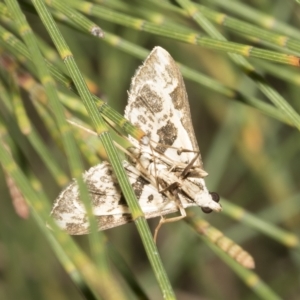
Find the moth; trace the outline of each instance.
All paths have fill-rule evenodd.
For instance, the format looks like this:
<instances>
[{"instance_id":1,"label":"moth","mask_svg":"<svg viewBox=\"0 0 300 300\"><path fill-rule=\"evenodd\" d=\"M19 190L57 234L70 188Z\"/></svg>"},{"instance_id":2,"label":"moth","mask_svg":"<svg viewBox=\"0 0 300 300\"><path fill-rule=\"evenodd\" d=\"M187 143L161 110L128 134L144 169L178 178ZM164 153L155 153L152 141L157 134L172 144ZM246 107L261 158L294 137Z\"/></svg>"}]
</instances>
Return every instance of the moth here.
<instances>
[{"instance_id":1,"label":"moth","mask_svg":"<svg viewBox=\"0 0 300 300\"><path fill-rule=\"evenodd\" d=\"M192 123L187 95L182 76L176 63L167 51L160 47L155 47L137 71L132 79L128 101L125 111L125 118L145 132L148 138L142 144L129 135L132 147L127 150L131 153L123 164L140 206L146 218L161 217L160 224L178 220L186 216L185 209L191 206L200 206L204 212L221 211L221 206L207 189L204 178L207 174L204 170ZM87 170L83 176L88 188L92 201L93 213L96 219L99 230L109 229L132 221L130 210L122 196L121 190L110 164L105 161ZM61 228L73 235L87 234L89 230L89 224L85 208L80 199L78 185L74 179L71 184L63 190L55 201L51 214ZM167 219L162 216L179 211L179 216Z\"/></svg>"}]
</instances>

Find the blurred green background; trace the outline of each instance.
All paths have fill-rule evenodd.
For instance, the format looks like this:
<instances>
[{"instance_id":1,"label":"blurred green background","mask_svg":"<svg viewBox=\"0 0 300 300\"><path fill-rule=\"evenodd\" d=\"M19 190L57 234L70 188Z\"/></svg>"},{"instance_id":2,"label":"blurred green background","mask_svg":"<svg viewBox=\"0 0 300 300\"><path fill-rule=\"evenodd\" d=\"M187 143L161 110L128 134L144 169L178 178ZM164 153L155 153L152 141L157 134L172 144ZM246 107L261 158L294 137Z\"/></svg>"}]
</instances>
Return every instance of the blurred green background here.
<instances>
[{"instance_id":1,"label":"blurred green background","mask_svg":"<svg viewBox=\"0 0 300 300\"><path fill-rule=\"evenodd\" d=\"M279 105L276 110L282 118L279 120L268 115L264 109L257 109L243 98L248 97L275 107L272 103L272 95L268 98L261 88L263 84L250 79L249 74L231 60L227 53L189 43L189 38L194 32L205 33L189 16L179 13L179 6L175 2L131 1L103 3L99 5L129 17L144 19L158 25L153 34L141 28L120 25L116 18L114 23L92 15L86 15L107 33L104 39L97 38L82 29L77 29L63 19L55 20L92 92L108 103L110 107L123 114L127 99L127 94L132 76L143 60L138 53L143 48L149 51L157 44L167 50L175 60L214 81L206 82L199 77L184 76L191 109L192 119L205 168L209 175L206 180L209 190L219 192L225 212L205 215L197 208L191 209L240 245L254 257L256 266L253 272L242 275L233 265L227 264L214 253L184 221L164 225L159 233L157 245L164 266L178 299L299 299L300 287L300 258L299 254L300 200L299 188L300 172L299 154L300 150L299 123L289 121L284 107ZM0 168L0 299L96 299L84 287L78 288L58 260L50 244L32 216L28 207L16 194L10 194L8 187L14 185L7 171ZM19 94L31 124L35 127L43 142L51 154L51 160L61 166L66 174L70 174L64 152L58 139L54 139L45 120L32 102L44 100L42 91L32 89L26 90L16 78L18 71L32 73L22 59L10 51L1 35L1 89L6 97L0 96L1 136L5 138L15 161L34 187L33 176L37 177L42 185L41 193L54 201L62 188L53 177L32 145L14 112L7 109L6 98L13 104L17 83L20 87ZM257 27L250 35L240 23L236 29L225 27L226 23L213 25L230 41L297 56L300 52L299 16L300 10L299 5L293 1L203 1L201 5L210 5L211 9ZM128 277L120 272L121 258L127 263L135 279L149 299L163 299L134 223L105 231L107 258L113 276L123 289L125 299L146 299L145 295L138 294L127 281ZM285 103L294 109L297 116L300 108L299 95L300 76L298 67L251 57L246 58L265 79L267 88L282 96ZM45 57L64 70L60 58L50 56L50 50L54 50L50 37L28 1L19 1L35 35L47 44L43 51ZM75 138L94 153L99 145L82 131L73 129ZM86 236L78 236L73 238L83 251L90 255L89 243ZM70 91L58 84L57 89L62 92L69 103L80 101ZM265 30L278 36L273 42L260 38L259 31L265 24ZM12 32L13 22L1 11L1 26ZM69 113L88 125L92 126L89 118L69 108ZM289 43L279 43L282 36L291 38L296 46L288 49ZM187 42L183 43L175 37L180 30L187 35ZM170 37L162 36L158 27L169 29ZM153 232L159 220L155 219L148 222ZM61 10L51 6L50 11L54 15ZM124 40L132 43L132 48L124 47ZM85 168L89 169L91 162L85 157ZM109 33L116 35L120 40L114 42Z\"/></svg>"}]
</instances>

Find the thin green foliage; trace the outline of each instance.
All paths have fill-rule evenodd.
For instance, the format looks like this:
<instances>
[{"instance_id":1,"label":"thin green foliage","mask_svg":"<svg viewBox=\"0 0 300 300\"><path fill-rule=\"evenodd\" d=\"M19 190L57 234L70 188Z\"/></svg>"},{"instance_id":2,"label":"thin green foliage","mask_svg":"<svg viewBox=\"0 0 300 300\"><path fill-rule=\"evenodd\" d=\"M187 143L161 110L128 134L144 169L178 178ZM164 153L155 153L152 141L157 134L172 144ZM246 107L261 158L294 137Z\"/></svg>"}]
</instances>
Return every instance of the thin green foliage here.
<instances>
[{"instance_id":1,"label":"thin green foliage","mask_svg":"<svg viewBox=\"0 0 300 300\"><path fill-rule=\"evenodd\" d=\"M116 299L179 299L188 297L218 299L296 299L298 294L299 257L295 254L299 249L299 173L297 155L299 151L299 130L298 76L300 38L295 13L299 7L291 0L285 5L271 1L257 2L250 8L246 1L202 1L197 3L186 0L168 1L149 0L145 1L22 1L8 0L0 5L1 80L0 117L0 187L3 198L1 209L4 270L8 274L0 288L0 299L59 298L66 299ZM196 131L205 168L210 174L207 180L209 188L219 193L224 210L219 214L204 215L196 208L190 210L186 221L163 226L158 236L158 246L154 244L150 227L153 232L158 220L146 222L121 164L124 155L114 147L113 139L125 149L129 144L125 137L129 134L140 141L145 133L123 118L122 112L125 105L131 77L154 45L161 45L177 60L186 82ZM136 231L133 225L122 226L103 233L97 233L87 188L80 177L83 171L102 159L110 161L135 221ZM49 217L50 207L59 192L73 178L77 178L91 225L91 235L71 238L57 228ZM244 264L250 266L253 257L257 268L250 271L236 263L247 251L251 256ZM233 241L241 243L246 252L237 246ZM67 282L69 276L77 288ZM59 269L57 261L63 266L64 272ZM26 262L32 262L29 271ZM94 131L95 135L81 127ZM21 287L12 290L12 285Z\"/></svg>"}]
</instances>

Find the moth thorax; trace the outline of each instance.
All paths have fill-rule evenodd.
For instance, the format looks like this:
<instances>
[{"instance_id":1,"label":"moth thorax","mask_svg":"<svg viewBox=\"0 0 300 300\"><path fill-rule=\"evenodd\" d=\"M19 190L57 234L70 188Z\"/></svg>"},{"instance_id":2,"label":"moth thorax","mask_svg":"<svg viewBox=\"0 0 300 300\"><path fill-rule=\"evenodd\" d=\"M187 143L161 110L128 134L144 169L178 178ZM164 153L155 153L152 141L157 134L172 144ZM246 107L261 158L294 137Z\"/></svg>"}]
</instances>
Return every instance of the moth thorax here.
<instances>
[{"instance_id":1,"label":"moth thorax","mask_svg":"<svg viewBox=\"0 0 300 300\"><path fill-rule=\"evenodd\" d=\"M167 169L166 165L160 164L158 164L152 161L148 165L147 171L148 169L148 171L152 176L164 178L164 180L166 180L170 184L178 180L178 178L174 178L174 174L169 172Z\"/></svg>"}]
</instances>

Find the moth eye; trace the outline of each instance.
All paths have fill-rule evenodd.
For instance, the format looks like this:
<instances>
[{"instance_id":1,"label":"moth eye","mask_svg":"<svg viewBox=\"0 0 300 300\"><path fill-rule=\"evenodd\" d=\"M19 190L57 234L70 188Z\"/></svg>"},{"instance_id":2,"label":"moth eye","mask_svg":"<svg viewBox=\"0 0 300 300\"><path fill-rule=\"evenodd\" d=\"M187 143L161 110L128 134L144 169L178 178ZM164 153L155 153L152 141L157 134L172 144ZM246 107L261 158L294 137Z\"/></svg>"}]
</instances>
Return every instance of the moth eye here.
<instances>
[{"instance_id":1,"label":"moth eye","mask_svg":"<svg viewBox=\"0 0 300 300\"><path fill-rule=\"evenodd\" d=\"M212 209L211 209L207 207L201 207L201 210L205 213L207 214L212 212Z\"/></svg>"},{"instance_id":2,"label":"moth eye","mask_svg":"<svg viewBox=\"0 0 300 300\"><path fill-rule=\"evenodd\" d=\"M210 192L210 194L213 200L218 203L220 201L220 197L218 193L214 192Z\"/></svg>"}]
</instances>

